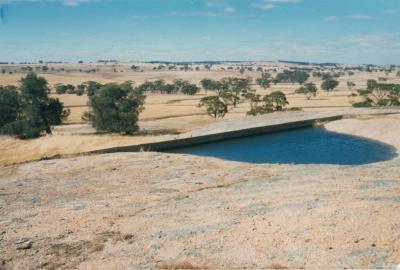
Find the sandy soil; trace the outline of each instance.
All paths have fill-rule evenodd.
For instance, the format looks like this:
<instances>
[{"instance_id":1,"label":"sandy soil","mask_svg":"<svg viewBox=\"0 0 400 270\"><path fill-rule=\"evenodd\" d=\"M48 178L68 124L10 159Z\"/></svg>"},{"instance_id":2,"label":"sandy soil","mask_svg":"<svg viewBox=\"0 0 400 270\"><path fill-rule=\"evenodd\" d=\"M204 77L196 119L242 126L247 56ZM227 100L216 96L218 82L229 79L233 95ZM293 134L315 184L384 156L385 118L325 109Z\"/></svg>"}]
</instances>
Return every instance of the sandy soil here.
<instances>
[{"instance_id":1,"label":"sandy soil","mask_svg":"<svg viewBox=\"0 0 400 270\"><path fill-rule=\"evenodd\" d=\"M6 269L128 269L157 267L164 268L394 268L400 263L400 196L400 158L385 162L361 166L301 165L256 165L175 154L151 153L121 153L36 162L0 169L0 265ZM400 147L400 119L398 115L377 118L340 120L326 125L331 130L369 137Z\"/></svg>"}]
</instances>

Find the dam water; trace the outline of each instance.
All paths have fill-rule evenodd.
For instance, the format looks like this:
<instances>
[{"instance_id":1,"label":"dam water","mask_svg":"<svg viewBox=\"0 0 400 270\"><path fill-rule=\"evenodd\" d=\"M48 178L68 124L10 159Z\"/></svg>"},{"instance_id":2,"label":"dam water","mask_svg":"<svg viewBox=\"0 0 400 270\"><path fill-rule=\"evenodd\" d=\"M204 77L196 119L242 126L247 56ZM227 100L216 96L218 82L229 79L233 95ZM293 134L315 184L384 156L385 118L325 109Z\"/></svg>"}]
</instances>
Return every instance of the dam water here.
<instances>
[{"instance_id":1,"label":"dam water","mask_svg":"<svg viewBox=\"0 0 400 270\"><path fill-rule=\"evenodd\" d=\"M284 164L326 164L349 165L360 165L390 160L397 156L396 148L380 142L359 137L331 132L323 128L309 128L302 129L247 137L185 147L168 151L172 153L180 153L201 156L215 157L226 160L252 163L261 164L266 163L275 164L279 163Z\"/></svg>"}]
</instances>

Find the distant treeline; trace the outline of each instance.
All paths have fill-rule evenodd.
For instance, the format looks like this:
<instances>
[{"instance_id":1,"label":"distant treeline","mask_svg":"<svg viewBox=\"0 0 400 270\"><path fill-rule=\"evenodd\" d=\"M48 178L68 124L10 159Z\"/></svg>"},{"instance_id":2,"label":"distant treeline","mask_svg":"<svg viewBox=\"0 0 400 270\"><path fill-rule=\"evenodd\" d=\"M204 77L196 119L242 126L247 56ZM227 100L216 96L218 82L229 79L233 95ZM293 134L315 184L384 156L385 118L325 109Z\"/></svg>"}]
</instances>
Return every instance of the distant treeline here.
<instances>
[{"instance_id":1,"label":"distant treeline","mask_svg":"<svg viewBox=\"0 0 400 270\"><path fill-rule=\"evenodd\" d=\"M180 93L186 95L194 95L198 93L201 89L195 84L193 84L186 80L178 79L172 83L168 83L163 80L147 81L137 87L133 87L134 90L145 93L174 94ZM80 96L86 93L89 97L93 95L102 88L103 84L93 81L89 81L75 86L71 84L62 84L60 83L53 86L57 94L75 94ZM130 81L126 81L131 85L134 85L134 82Z\"/></svg>"}]
</instances>

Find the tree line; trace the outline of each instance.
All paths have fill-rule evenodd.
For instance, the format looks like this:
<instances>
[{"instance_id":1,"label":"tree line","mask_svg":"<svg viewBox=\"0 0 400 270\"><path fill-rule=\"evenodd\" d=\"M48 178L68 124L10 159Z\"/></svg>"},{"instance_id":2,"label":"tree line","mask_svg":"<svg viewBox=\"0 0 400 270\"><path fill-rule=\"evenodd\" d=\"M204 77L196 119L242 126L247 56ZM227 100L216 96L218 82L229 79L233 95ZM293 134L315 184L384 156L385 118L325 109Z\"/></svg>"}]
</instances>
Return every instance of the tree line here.
<instances>
[{"instance_id":1,"label":"tree line","mask_svg":"<svg viewBox=\"0 0 400 270\"><path fill-rule=\"evenodd\" d=\"M186 95L194 95L198 93L201 89L195 84L193 84L186 80L179 79L170 84L163 80L147 81L142 84L135 87L135 89L147 93L172 94L176 94L180 93ZM94 91L95 91L101 88L102 84L94 81L88 81L75 86L70 84L63 84L59 83L53 86L57 94L75 94L80 96L86 93L89 96L93 95ZM133 85L135 83L132 81L128 81Z\"/></svg>"}]
</instances>

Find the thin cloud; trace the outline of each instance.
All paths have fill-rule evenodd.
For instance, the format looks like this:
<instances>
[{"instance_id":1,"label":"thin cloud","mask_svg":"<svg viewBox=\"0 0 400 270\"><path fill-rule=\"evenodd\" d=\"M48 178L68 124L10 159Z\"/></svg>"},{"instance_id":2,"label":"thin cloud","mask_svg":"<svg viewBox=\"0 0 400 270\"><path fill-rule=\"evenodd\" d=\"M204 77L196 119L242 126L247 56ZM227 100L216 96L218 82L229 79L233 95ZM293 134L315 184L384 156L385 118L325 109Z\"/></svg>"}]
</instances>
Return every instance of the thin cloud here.
<instances>
[{"instance_id":1,"label":"thin cloud","mask_svg":"<svg viewBox=\"0 0 400 270\"><path fill-rule=\"evenodd\" d=\"M225 12L230 13L235 13L236 11L236 9L232 7L226 7L224 10Z\"/></svg>"},{"instance_id":2,"label":"thin cloud","mask_svg":"<svg viewBox=\"0 0 400 270\"><path fill-rule=\"evenodd\" d=\"M353 15L348 15L340 17L338 16L333 16L325 17L324 20L327 21L336 21L340 19L344 19L361 20L372 20L373 18L372 16L361 14L351 14Z\"/></svg>"},{"instance_id":3,"label":"thin cloud","mask_svg":"<svg viewBox=\"0 0 400 270\"><path fill-rule=\"evenodd\" d=\"M257 3L252 3L251 6L261 9L271 9L275 8L277 4L296 4L301 2L303 0L264 0L263 2Z\"/></svg>"},{"instance_id":4,"label":"thin cloud","mask_svg":"<svg viewBox=\"0 0 400 270\"><path fill-rule=\"evenodd\" d=\"M331 16L324 18L324 20L329 21L334 21L338 19L338 17L336 16Z\"/></svg>"},{"instance_id":5,"label":"thin cloud","mask_svg":"<svg viewBox=\"0 0 400 270\"><path fill-rule=\"evenodd\" d=\"M44 2L58 2L67 6L73 6L71 7L77 6L81 3L88 2L94 2L99 0L0 0L0 4L7 4L18 3L22 3L27 2L25 3Z\"/></svg>"},{"instance_id":6,"label":"thin cloud","mask_svg":"<svg viewBox=\"0 0 400 270\"><path fill-rule=\"evenodd\" d=\"M363 20L369 20L373 19L373 17L368 15L360 14L354 14L352 15L348 15L343 17L347 19Z\"/></svg>"},{"instance_id":7,"label":"thin cloud","mask_svg":"<svg viewBox=\"0 0 400 270\"><path fill-rule=\"evenodd\" d=\"M223 15L219 13L209 12L205 12L195 11L193 12L186 13L180 12L172 12L167 15L171 16L188 17L217 17Z\"/></svg>"},{"instance_id":8,"label":"thin cloud","mask_svg":"<svg viewBox=\"0 0 400 270\"><path fill-rule=\"evenodd\" d=\"M390 14L400 14L400 10L398 9L387 9L383 11L385 12L383 13Z\"/></svg>"}]
</instances>

